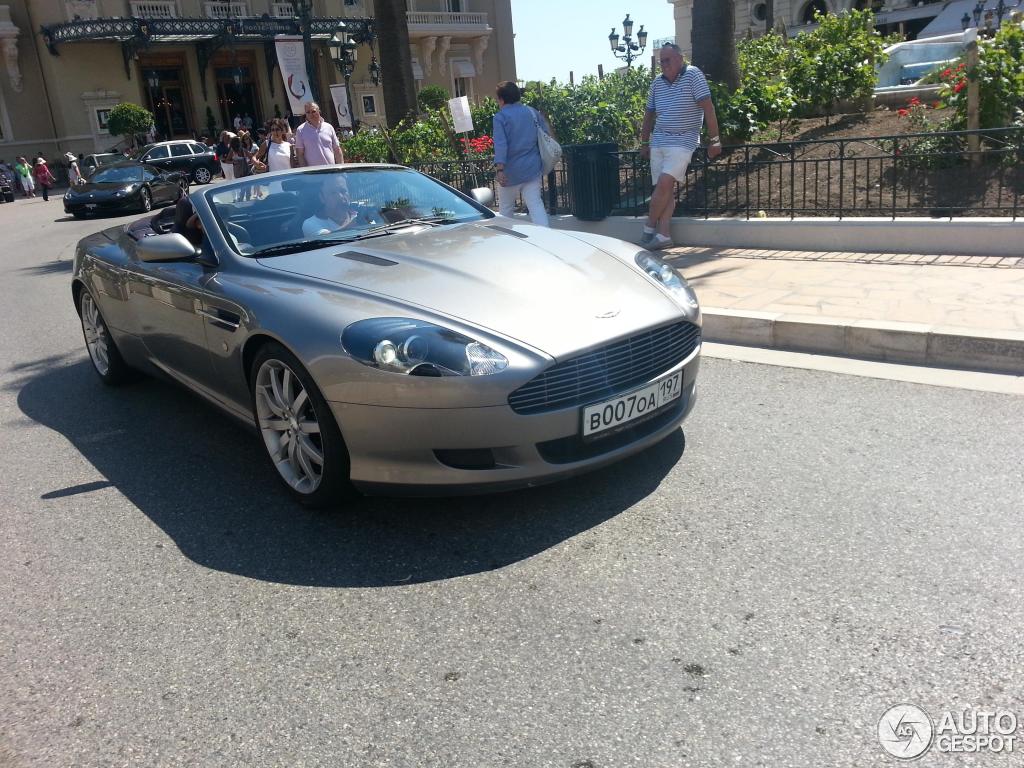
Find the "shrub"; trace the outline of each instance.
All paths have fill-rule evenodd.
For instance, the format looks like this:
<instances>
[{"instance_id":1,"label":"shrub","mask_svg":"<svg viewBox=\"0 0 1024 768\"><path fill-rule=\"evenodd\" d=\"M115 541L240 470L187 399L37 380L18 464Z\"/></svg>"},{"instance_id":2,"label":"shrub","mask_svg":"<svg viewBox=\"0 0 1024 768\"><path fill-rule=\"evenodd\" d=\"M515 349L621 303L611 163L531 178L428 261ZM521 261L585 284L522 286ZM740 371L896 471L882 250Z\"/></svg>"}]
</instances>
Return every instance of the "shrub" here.
<instances>
[{"instance_id":1,"label":"shrub","mask_svg":"<svg viewBox=\"0 0 1024 768\"><path fill-rule=\"evenodd\" d=\"M108 121L108 130L112 135L128 137L134 145L136 135L146 133L154 123L154 119L152 113L137 104L129 103L122 103L117 105L110 110Z\"/></svg>"},{"instance_id":2,"label":"shrub","mask_svg":"<svg viewBox=\"0 0 1024 768\"><path fill-rule=\"evenodd\" d=\"M969 80L977 80L980 88L979 113L981 129L1009 126L1013 124L1017 113L1024 105L1024 30L1017 24L1005 24L992 39L978 41L979 65L974 68L968 68L964 59L942 71L939 76L944 86L941 92L943 102L955 110L951 123L955 129L967 129L967 84Z\"/></svg>"}]
</instances>

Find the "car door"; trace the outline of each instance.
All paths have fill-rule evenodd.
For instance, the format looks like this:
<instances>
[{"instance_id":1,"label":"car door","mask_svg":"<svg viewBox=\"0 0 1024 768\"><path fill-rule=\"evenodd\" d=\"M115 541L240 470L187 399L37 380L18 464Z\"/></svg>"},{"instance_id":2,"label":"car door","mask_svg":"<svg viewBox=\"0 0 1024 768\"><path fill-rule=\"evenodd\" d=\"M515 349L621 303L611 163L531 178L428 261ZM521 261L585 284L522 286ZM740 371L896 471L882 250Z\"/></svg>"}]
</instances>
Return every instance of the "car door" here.
<instances>
[{"instance_id":1,"label":"car door","mask_svg":"<svg viewBox=\"0 0 1024 768\"><path fill-rule=\"evenodd\" d=\"M187 142L168 145L171 153L170 163L168 170L186 173L190 173L192 168L194 155Z\"/></svg>"},{"instance_id":2,"label":"car door","mask_svg":"<svg viewBox=\"0 0 1024 768\"><path fill-rule=\"evenodd\" d=\"M171 163L170 151L168 145L160 145L152 148L141 158L143 162L164 170L170 169Z\"/></svg>"},{"instance_id":3,"label":"car door","mask_svg":"<svg viewBox=\"0 0 1024 768\"><path fill-rule=\"evenodd\" d=\"M142 341L159 367L188 384L208 390L213 371L207 347L204 323L204 285L212 274L208 267L197 261L152 263L142 262L134 252L125 270L130 308Z\"/></svg>"}]
</instances>

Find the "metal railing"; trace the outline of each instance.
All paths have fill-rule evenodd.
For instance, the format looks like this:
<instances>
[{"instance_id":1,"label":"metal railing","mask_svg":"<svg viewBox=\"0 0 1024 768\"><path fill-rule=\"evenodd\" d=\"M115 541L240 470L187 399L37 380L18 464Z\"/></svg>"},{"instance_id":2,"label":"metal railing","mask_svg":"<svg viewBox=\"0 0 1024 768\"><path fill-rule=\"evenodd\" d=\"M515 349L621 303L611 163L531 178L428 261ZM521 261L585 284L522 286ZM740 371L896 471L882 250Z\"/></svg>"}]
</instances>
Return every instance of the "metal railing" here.
<instances>
[{"instance_id":1,"label":"metal railing","mask_svg":"<svg viewBox=\"0 0 1024 768\"><path fill-rule=\"evenodd\" d=\"M676 215L695 217L833 217L837 218L923 216L930 217L985 216L1017 218L1024 215L1024 128L1003 128L991 130L909 134L895 136L750 144L726 147L721 157L710 163L703 149L696 152L684 180L676 189ZM646 215L652 190L649 162L634 151L609 153L598 174L582 183L601 187L598 196L608 203L604 215ZM481 185L494 189L494 173L487 159L411 164L465 192ZM544 180L544 199L550 213L576 213L574 173L579 173L567 158Z\"/></svg>"}]
</instances>

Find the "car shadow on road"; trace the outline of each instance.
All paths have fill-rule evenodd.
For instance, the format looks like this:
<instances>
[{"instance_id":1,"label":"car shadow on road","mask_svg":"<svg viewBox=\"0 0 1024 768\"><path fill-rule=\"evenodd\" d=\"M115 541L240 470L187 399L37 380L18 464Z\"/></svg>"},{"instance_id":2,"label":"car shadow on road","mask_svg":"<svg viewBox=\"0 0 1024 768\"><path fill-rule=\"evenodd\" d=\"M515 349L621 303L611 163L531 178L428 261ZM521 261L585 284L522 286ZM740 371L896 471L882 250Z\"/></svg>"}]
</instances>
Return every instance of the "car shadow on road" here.
<instances>
[{"instance_id":1,"label":"car shadow on road","mask_svg":"<svg viewBox=\"0 0 1024 768\"><path fill-rule=\"evenodd\" d=\"M20 271L30 275L41 276L66 272L70 272L72 267L72 262L69 258L64 260L55 260L28 267L21 268Z\"/></svg>"},{"instance_id":2,"label":"car shadow on road","mask_svg":"<svg viewBox=\"0 0 1024 768\"><path fill-rule=\"evenodd\" d=\"M304 510L284 491L264 456L256 433L174 385L142 377L130 385L114 389L101 385L86 359L71 363L27 368L25 376L8 386L18 390L18 404L25 416L58 432L73 444L105 480L71 488L44 488L40 498L57 503L67 497L114 487L164 531L186 556L202 566L251 578L289 584L337 587L381 587L442 580L509 566L544 551L619 514L652 493L683 456L686 441L680 429L651 449L602 471L546 487L492 496L446 499L360 499L338 512Z\"/></svg>"}]
</instances>

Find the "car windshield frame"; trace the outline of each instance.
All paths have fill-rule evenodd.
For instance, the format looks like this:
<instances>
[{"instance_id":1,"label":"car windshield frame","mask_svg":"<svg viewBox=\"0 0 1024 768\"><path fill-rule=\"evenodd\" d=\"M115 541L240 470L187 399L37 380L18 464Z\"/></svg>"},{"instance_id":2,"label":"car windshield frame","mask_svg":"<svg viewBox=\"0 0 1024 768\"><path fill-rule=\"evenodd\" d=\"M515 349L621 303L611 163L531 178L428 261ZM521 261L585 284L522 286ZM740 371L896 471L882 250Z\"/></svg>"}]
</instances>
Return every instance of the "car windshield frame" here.
<instances>
[{"instance_id":1,"label":"car windshield frame","mask_svg":"<svg viewBox=\"0 0 1024 768\"><path fill-rule=\"evenodd\" d=\"M91 178L91 183L107 183L130 184L141 183L143 180L142 165L121 165L123 166L98 165ZM107 179L99 178L105 174L117 173L121 172L125 174L134 173L137 178L131 179Z\"/></svg>"},{"instance_id":2,"label":"car windshield frame","mask_svg":"<svg viewBox=\"0 0 1024 768\"><path fill-rule=\"evenodd\" d=\"M290 172L265 178L257 175L227 186L220 186L206 190L202 194L212 218L224 240L234 253L243 258L260 258L287 253L304 252L362 239L389 235L406 227L416 225L431 227L493 219L497 214L469 196L437 179L414 169L396 165L354 165L294 170ZM263 199L270 199L276 190L296 194L295 200L299 207L292 221L306 221L317 214L309 208L311 188L326 181L316 178L336 174L344 175L349 184L351 206L362 220L357 225L310 236L304 234L256 243L243 243L227 224L233 223L221 215L230 206L253 206L257 221L261 220L258 209ZM410 192L439 195L437 199L427 201L435 204L426 210L409 200L406 209L386 206L383 201L359 197L359 192L367 189L360 187L358 174L381 174L380 184L391 180L399 185L406 184ZM247 191L258 187L269 188L270 192L261 199L243 200ZM304 185L299 179L309 179Z\"/></svg>"}]
</instances>

